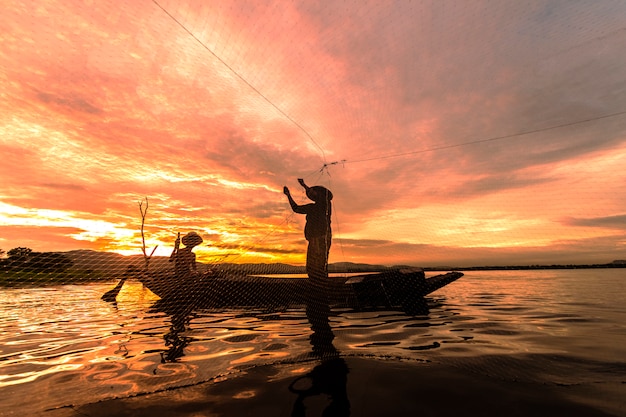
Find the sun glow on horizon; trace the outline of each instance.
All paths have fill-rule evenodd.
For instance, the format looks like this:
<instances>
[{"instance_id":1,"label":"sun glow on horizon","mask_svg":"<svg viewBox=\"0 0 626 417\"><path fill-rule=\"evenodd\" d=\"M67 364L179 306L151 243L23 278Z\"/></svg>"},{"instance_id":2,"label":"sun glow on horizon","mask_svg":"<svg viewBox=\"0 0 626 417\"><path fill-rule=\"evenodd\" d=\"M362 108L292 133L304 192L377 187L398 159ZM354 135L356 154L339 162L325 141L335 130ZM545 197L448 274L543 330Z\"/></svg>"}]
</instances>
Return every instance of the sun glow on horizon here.
<instances>
[{"instance_id":1,"label":"sun glow on horizon","mask_svg":"<svg viewBox=\"0 0 626 417\"><path fill-rule=\"evenodd\" d=\"M417 7L398 2L376 4L290 3L277 14L275 5L262 2L203 4L182 0L167 2L168 15L151 2L103 2L87 7L76 1L41 0L36 10L17 2L7 4L0 18L2 28L0 124L0 225L2 250L29 245L37 250L90 249L136 255L156 247L155 256L169 256L178 232L197 231L205 241L196 251L200 261L303 263L305 257L304 216L293 214L282 192L283 185L303 195L296 178L334 191L332 261L389 264L400 262L425 263L459 259L490 263L502 259L536 260L542 256L586 261L623 258L626 205L622 173L626 158L626 99L619 93L623 77L614 69L626 67L620 17L626 13L625 4L601 2L586 7L560 4L540 20L536 11L549 2L514 9L502 4L464 3L449 15L425 1ZM138 202L145 198L150 202L142 238ZM532 28L548 36L537 38L518 28Z\"/></svg>"}]
</instances>

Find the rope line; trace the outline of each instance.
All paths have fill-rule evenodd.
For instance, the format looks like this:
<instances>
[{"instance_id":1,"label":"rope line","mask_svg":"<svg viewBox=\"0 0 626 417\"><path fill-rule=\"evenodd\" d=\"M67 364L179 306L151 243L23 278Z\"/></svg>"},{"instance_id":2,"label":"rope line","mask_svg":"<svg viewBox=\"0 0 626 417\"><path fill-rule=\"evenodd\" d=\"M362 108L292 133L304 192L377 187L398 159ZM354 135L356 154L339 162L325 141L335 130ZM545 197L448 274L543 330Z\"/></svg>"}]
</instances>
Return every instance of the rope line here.
<instances>
[{"instance_id":1,"label":"rope line","mask_svg":"<svg viewBox=\"0 0 626 417\"><path fill-rule=\"evenodd\" d=\"M233 68L227 63L204 43L182 23L155 0L151 0L157 6L205 49L218 60L235 75L261 97L282 115L300 129L320 151L324 162L326 161L326 155L324 150L308 131L300 124L281 109Z\"/></svg>"},{"instance_id":2,"label":"rope line","mask_svg":"<svg viewBox=\"0 0 626 417\"><path fill-rule=\"evenodd\" d=\"M357 163L396 158L449 149L483 143L493 142L538 133L591 122L626 115L626 110L622 111L567 123L524 131L511 134L447 145L437 146L419 150L351 160L345 159L330 162L326 162L326 153L320 145L304 127L274 103L258 89L248 81L210 48L190 30L156 0L151 1L206 50L252 90L262 98L278 112L302 131L321 153L323 164L319 170L320 176L325 172L330 177L330 167L341 164ZM281 223L271 228L268 233L247 247L251 249L256 245L264 241L284 224L289 222L293 216L291 212ZM337 227L339 226L336 210L335 219ZM342 255L344 249L340 244ZM244 255L240 253L237 258Z\"/></svg>"},{"instance_id":3,"label":"rope line","mask_svg":"<svg viewBox=\"0 0 626 417\"><path fill-rule=\"evenodd\" d=\"M321 169L323 170L332 165L351 163L356 163L393 158L411 155L442 150L482 143L495 141L547 131L587 123L593 121L621 116L626 114L626 111L622 111L615 113L609 114L563 124L530 130L507 135L483 139L449 145L446 145L430 148L420 150L368 158L353 160L349 160L345 159L324 164Z\"/></svg>"},{"instance_id":4,"label":"rope line","mask_svg":"<svg viewBox=\"0 0 626 417\"><path fill-rule=\"evenodd\" d=\"M619 116L626 114L626 111L619 112L553 126L515 133L507 135L448 145L439 146L420 150L360 159L350 160L346 159L330 162L326 162L326 154L324 150L308 131L300 124L275 104L259 90L241 75L211 49L181 22L166 9L156 0L152 0L154 4L158 7L206 50L218 60L235 75L282 115L304 133L308 138L319 150L322 156L323 164L320 171L328 170L330 166L341 164L366 162L400 157L448 149L482 143L497 141L566 127Z\"/></svg>"}]
</instances>

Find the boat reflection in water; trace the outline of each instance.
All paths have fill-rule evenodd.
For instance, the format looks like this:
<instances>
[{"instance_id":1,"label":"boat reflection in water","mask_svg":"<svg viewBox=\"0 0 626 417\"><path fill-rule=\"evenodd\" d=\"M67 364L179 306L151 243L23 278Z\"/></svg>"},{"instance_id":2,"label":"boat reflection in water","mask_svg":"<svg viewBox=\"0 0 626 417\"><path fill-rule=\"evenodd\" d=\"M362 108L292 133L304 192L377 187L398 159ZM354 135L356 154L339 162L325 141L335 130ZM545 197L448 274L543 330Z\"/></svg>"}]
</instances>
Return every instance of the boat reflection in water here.
<instances>
[{"instance_id":1,"label":"boat reflection in water","mask_svg":"<svg viewBox=\"0 0 626 417\"><path fill-rule=\"evenodd\" d=\"M346 417L351 415L351 406L347 389L349 369L348 364L334 345L335 335L330 323L331 305L332 298L329 294L333 287L327 284L324 279L303 281L307 283L299 294L304 302L305 312L311 331L309 338L312 356L318 363L308 373L299 376L288 384L288 390L296 396L291 411L292 417L303 417L313 411L323 409L322 416L335 416ZM194 338L186 335L191 321L197 317L198 305L194 302L175 302L171 299L160 299L152 306L152 310L167 314L171 319L171 325L168 332L163 335L166 350L160 352L161 363L176 362L185 355L185 350ZM355 311L370 311L387 310L385 288L380 284L366 289L361 293L370 296L362 308L356 308ZM403 301L401 310L409 316L428 315L428 307L423 297L414 297Z\"/></svg>"},{"instance_id":2,"label":"boat reflection in water","mask_svg":"<svg viewBox=\"0 0 626 417\"><path fill-rule=\"evenodd\" d=\"M306 300L306 315L311 327L312 332L310 339L313 353L320 358L321 362L308 373L295 379L289 386L289 390L297 396L291 415L295 417L301 417L306 416L305 400L309 397L322 395L330 397L330 402L323 411L322 416L350 416L350 404L347 393L347 377L349 370L345 360L340 357L339 353L333 344L334 336L329 321L330 308L327 291L327 286L321 281L309 281L309 289Z\"/></svg>"}]
</instances>

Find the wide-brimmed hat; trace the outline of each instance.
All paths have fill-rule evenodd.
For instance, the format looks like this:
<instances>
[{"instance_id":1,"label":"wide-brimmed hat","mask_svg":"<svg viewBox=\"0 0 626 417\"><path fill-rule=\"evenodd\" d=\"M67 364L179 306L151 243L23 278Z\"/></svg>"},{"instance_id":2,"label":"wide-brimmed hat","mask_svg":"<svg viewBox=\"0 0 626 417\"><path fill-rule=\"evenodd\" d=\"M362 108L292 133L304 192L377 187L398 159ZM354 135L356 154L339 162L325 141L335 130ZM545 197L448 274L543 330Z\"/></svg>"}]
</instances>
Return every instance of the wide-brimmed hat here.
<instances>
[{"instance_id":1,"label":"wide-brimmed hat","mask_svg":"<svg viewBox=\"0 0 626 417\"><path fill-rule=\"evenodd\" d=\"M333 199L333 195L331 191L326 188L322 186L314 186L307 189L306 194L308 198L316 202L329 201Z\"/></svg>"},{"instance_id":2,"label":"wide-brimmed hat","mask_svg":"<svg viewBox=\"0 0 626 417\"><path fill-rule=\"evenodd\" d=\"M181 240L181 242L186 246L195 246L200 244L204 241L203 240L200 235L199 235L195 232L194 231L187 233Z\"/></svg>"}]
</instances>

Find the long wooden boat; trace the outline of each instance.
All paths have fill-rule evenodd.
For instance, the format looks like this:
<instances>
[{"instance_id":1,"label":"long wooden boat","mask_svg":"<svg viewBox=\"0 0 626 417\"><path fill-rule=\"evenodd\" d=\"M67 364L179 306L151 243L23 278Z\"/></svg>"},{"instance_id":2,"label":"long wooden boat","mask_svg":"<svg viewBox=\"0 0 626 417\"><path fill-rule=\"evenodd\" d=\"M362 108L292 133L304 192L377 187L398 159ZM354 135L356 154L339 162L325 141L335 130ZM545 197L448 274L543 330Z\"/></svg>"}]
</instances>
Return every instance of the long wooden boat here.
<instances>
[{"instance_id":1,"label":"long wooden boat","mask_svg":"<svg viewBox=\"0 0 626 417\"><path fill-rule=\"evenodd\" d=\"M192 305L205 308L275 308L304 305L322 294L332 307L368 308L373 307L402 307L405 311L417 308L423 304L423 297L439 289L463 276L462 272L453 272L426 278L423 270L412 268L365 274L348 277L334 277L320 282L302 278L276 278L216 272L198 278L177 280L170 272L163 271L159 273L145 274L138 278L145 286L161 298L161 302L173 305Z\"/></svg>"}]
</instances>

